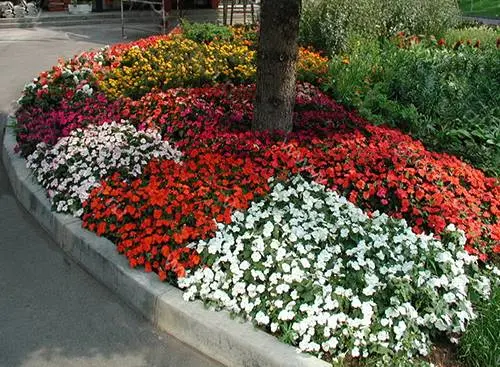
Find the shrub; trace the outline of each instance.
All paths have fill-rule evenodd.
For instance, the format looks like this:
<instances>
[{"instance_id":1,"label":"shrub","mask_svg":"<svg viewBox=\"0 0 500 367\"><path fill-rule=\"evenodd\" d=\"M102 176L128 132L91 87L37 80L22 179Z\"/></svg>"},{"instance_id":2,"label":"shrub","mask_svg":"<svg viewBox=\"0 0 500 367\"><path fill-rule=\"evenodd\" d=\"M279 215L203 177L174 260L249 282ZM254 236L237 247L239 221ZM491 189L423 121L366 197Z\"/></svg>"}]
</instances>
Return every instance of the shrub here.
<instances>
[{"instance_id":1,"label":"shrub","mask_svg":"<svg viewBox=\"0 0 500 367\"><path fill-rule=\"evenodd\" d=\"M182 27L183 33L186 38L194 41L199 43L206 42L211 42L215 40L219 40L228 41L234 36L230 28L226 26L223 26L210 23L191 23L186 21L182 21Z\"/></svg>"},{"instance_id":2,"label":"shrub","mask_svg":"<svg viewBox=\"0 0 500 367\"><path fill-rule=\"evenodd\" d=\"M455 24L458 19L459 11L455 0L436 1L432 0L417 0L413 1L403 0L362 0L358 1L340 0L306 0L304 3L301 23L300 36L303 43L313 45L320 49L335 53L341 51L345 51L349 38L354 34L360 34L368 38L375 38L379 36L389 36L401 31L418 34L432 34L441 33Z\"/></svg>"},{"instance_id":3,"label":"shrub","mask_svg":"<svg viewBox=\"0 0 500 367\"><path fill-rule=\"evenodd\" d=\"M353 35L349 40L347 46L349 51L344 54L333 57L329 64L329 77L324 80L323 89L336 98L351 107L360 107L360 100L366 95L376 82L378 82L383 75L383 52L378 41L366 39L357 35Z\"/></svg>"},{"instance_id":4,"label":"shrub","mask_svg":"<svg viewBox=\"0 0 500 367\"><path fill-rule=\"evenodd\" d=\"M416 45L408 49L398 50L388 62L388 88L390 99L403 106L414 106L418 112L426 117L427 126L423 125L421 120L410 122L406 128L411 134L420 139L435 150L443 150L464 158L488 172L498 176L500 172L500 94L500 64L499 51L493 48L479 49L467 46L460 47L456 50L444 48L428 48L422 45Z\"/></svg>"}]
</instances>

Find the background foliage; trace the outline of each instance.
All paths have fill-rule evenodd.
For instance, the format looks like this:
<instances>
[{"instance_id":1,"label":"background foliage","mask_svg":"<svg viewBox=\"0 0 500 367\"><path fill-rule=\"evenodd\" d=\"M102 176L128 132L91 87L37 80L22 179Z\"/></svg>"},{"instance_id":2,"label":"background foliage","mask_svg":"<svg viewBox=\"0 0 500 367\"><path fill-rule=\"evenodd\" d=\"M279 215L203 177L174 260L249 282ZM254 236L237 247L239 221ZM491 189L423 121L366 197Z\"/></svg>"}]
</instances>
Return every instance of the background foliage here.
<instances>
[{"instance_id":1,"label":"background foliage","mask_svg":"<svg viewBox=\"0 0 500 367\"><path fill-rule=\"evenodd\" d=\"M324 87L338 99L358 109L363 116L373 121L390 124L412 134L433 150L448 152L461 157L495 177L500 174L500 61L500 53L495 44L496 31L492 30L452 30L441 39L398 36L390 42L366 39L358 36L351 37L347 45L348 52L334 57L331 63L330 77Z\"/></svg>"},{"instance_id":2,"label":"background foliage","mask_svg":"<svg viewBox=\"0 0 500 367\"><path fill-rule=\"evenodd\" d=\"M458 21L459 9L455 0L364 0L353 1L349 0L304 0L300 36L302 42L330 52L338 52L346 49L348 40L354 33L362 35L367 38L375 38L381 36L389 36L401 31L418 34L438 34L455 25Z\"/></svg>"}]
</instances>

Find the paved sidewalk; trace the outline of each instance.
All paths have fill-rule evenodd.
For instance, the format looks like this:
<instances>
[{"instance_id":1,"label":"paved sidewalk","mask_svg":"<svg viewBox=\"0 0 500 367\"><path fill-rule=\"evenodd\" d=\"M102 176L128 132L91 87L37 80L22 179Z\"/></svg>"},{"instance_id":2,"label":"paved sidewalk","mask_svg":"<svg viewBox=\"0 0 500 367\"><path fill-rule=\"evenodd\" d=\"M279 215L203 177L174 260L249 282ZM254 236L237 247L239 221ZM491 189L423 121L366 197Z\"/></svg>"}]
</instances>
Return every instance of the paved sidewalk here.
<instances>
[{"instance_id":1,"label":"paved sidewalk","mask_svg":"<svg viewBox=\"0 0 500 367\"><path fill-rule=\"evenodd\" d=\"M490 18L486 17L470 16L464 16L463 19L466 20L471 21L475 21L483 24L495 26L500 26L500 18Z\"/></svg>"},{"instance_id":2,"label":"paved sidewalk","mask_svg":"<svg viewBox=\"0 0 500 367\"><path fill-rule=\"evenodd\" d=\"M174 367L203 366L220 366L197 353L167 334L158 331L69 259L63 253L48 236L20 206L14 197L3 167L0 162L0 367L27 367L118 366L122 367L170 366ZM20 29L0 30L0 139L2 137L5 118L12 101L17 98L24 84L41 71L51 67L60 56L68 57L83 50L121 41L119 26L72 27L71 32L52 29ZM129 39L145 35L145 33L128 31Z\"/></svg>"}]
</instances>

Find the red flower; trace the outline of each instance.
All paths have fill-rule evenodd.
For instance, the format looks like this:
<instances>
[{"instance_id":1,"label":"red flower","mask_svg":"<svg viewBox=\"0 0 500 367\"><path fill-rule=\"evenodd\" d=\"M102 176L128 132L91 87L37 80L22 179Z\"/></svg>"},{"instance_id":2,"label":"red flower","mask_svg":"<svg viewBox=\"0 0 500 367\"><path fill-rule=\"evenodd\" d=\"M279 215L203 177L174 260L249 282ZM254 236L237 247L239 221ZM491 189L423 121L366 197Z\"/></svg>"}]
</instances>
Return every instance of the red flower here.
<instances>
[{"instance_id":1,"label":"red flower","mask_svg":"<svg viewBox=\"0 0 500 367\"><path fill-rule=\"evenodd\" d=\"M193 241L210 238L216 230L215 220L228 224L234 210L246 210L254 199L269 193L268 178L272 176L285 180L291 175L301 174L334 189L370 213L379 210L396 218L405 218L415 232L433 232L438 236L450 222L467 232L467 251L482 255L497 251L500 236L498 220L500 191L498 180L486 177L483 173L446 154L430 153L421 143L394 129L369 124L354 113L346 110L317 90L310 94L298 93L294 129L284 140L282 132L252 132L247 129L252 113L253 86L235 86L228 88L216 86L208 88L179 89L145 95L140 101L126 101L131 115L148 117L145 125L157 126L185 153L182 165L169 161L151 161L140 178L125 182L118 173L105 180L101 188L94 190L85 206L84 227L115 239L119 252L124 252L134 267L140 262L157 273L162 280L183 275L186 270L199 265L201 260L198 254L185 246ZM241 116L234 116L233 111L243 112ZM145 123L137 117L137 124Z\"/></svg>"}]
</instances>

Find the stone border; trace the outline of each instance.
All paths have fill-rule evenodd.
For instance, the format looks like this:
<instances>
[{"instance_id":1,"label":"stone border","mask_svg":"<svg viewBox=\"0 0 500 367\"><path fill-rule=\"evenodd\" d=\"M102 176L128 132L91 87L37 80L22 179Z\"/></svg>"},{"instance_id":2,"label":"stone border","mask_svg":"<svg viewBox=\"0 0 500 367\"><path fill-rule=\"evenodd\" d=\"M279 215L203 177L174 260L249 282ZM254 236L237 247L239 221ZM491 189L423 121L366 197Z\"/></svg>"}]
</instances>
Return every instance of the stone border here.
<instances>
[{"instance_id":1,"label":"stone border","mask_svg":"<svg viewBox=\"0 0 500 367\"><path fill-rule=\"evenodd\" d=\"M130 268L124 256L118 254L113 243L82 228L80 219L50 211L51 206L42 187L36 183L30 172L26 167L26 161L13 151L16 143L12 127L8 126L16 120L9 116L4 137L2 158L9 179L16 197L26 209L51 236L61 248L65 252L97 279L155 325L205 355L227 366L283 367L326 367L331 365L315 357L296 352L295 348L282 343L272 336L254 328L251 324L232 320L226 311L214 312L207 310L200 301L192 302L184 301L180 290L170 285L160 282L155 274L148 273Z\"/></svg>"}]
</instances>

